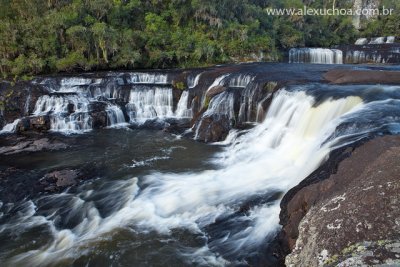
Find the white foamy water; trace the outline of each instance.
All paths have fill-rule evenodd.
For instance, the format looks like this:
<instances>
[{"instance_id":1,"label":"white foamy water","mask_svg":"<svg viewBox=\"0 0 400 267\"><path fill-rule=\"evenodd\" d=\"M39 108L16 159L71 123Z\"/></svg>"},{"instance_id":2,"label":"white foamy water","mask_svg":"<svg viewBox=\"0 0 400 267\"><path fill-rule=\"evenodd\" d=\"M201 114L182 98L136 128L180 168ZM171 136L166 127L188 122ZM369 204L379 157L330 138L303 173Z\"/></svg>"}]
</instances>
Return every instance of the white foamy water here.
<instances>
[{"instance_id":1,"label":"white foamy water","mask_svg":"<svg viewBox=\"0 0 400 267\"><path fill-rule=\"evenodd\" d=\"M50 128L52 131L65 133L67 134L85 132L92 130L92 121L91 117L88 113L89 100L85 97L78 95L45 95L40 97L36 103L33 114L37 116L50 114Z\"/></svg>"},{"instance_id":2,"label":"white foamy water","mask_svg":"<svg viewBox=\"0 0 400 267\"><path fill-rule=\"evenodd\" d=\"M16 131L17 126L20 121L20 119L17 119L15 120L11 123L9 123L5 125L4 126L0 131L0 134L4 134L17 132Z\"/></svg>"},{"instance_id":3,"label":"white foamy water","mask_svg":"<svg viewBox=\"0 0 400 267\"><path fill-rule=\"evenodd\" d=\"M175 116L179 118L190 118L193 116L192 111L192 110L189 106L188 108L188 104L189 98L188 100L189 94L189 92L187 91L183 91L179 101L177 105L177 109L175 113Z\"/></svg>"},{"instance_id":4,"label":"white foamy water","mask_svg":"<svg viewBox=\"0 0 400 267\"><path fill-rule=\"evenodd\" d=\"M173 117L173 96L172 89L170 88L155 87L143 89L142 88L134 87L130 93L129 102L126 107L128 114L130 118L130 122L135 123L141 123L149 119L156 118Z\"/></svg>"},{"instance_id":5,"label":"white foamy water","mask_svg":"<svg viewBox=\"0 0 400 267\"><path fill-rule=\"evenodd\" d=\"M120 107L116 105L112 105L110 103L106 109L107 117L107 125L110 127L115 127L124 126L127 124L125 118L125 117Z\"/></svg>"},{"instance_id":6,"label":"white foamy water","mask_svg":"<svg viewBox=\"0 0 400 267\"><path fill-rule=\"evenodd\" d=\"M35 214L35 207L31 206L21 220L21 226L30 227L43 224L48 225L54 240L40 249L29 251L15 256L9 261L13 264L23 264L27 263L31 266L40 266L78 257L84 250L89 249L91 243L104 241L110 233L124 227L129 227L141 232L155 231L168 236L173 229L186 229L194 233L203 234L206 227L214 223L216 219L233 215L245 201L254 197L286 191L297 184L319 166L327 157L333 145L338 145L339 137L325 142L339 124L343 115L361 108L363 104L359 97L348 97L336 100L329 99L314 108L314 98L302 92L289 92L282 90L275 95L265 120L253 129L235 139L216 160L220 165L219 169L202 171L195 173L188 172L183 174L167 173L153 173L141 178L141 187L137 178L116 182L108 190L103 200L113 207L113 198L116 194L123 199L122 204L115 207L109 215L101 216L95 205L84 200L86 192L76 195L53 195L50 199L69 197L68 207L71 213L77 212L84 213L84 219L72 229L57 229L53 218ZM189 257L188 263L205 263L209 265L224 265L229 264L224 257L213 253L221 247L228 255L247 254L253 251L278 229L279 198L252 207L247 214L241 216L235 221L246 222L246 227L238 227L225 235L213 238L204 248L182 251L182 256ZM14 225L3 225L0 232Z\"/></svg>"},{"instance_id":7,"label":"white foamy water","mask_svg":"<svg viewBox=\"0 0 400 267\"><path fill-rule=\"evenodd\" d=\"M289 52L289 63L304 63L325 64L343 64L343 52L337 49L317 48L292 48Z\"/></svg>"},{"instance_id":8,"label":"white foamy water","mask_svg":"<svg viewBox=\"0 0 400 267\"><path fill-rule=\"evenodd\" d=\"M130 75L130 82L134 84L167 84L168 80L168 76L166 74L148 73L133 73L131 74Z\"/></svg>"},{"instance_id":9,"label":"white foamy water","mask_svg":"<svg viewBox=\"0 0 400 267\"><path fill-rule=\"evenodd\" d=\"M198 84L202 73L200 73L195 76L192 75L187 78L187 83L189 88L193 88L197 86Z\"/></svg>"}]
</instances>

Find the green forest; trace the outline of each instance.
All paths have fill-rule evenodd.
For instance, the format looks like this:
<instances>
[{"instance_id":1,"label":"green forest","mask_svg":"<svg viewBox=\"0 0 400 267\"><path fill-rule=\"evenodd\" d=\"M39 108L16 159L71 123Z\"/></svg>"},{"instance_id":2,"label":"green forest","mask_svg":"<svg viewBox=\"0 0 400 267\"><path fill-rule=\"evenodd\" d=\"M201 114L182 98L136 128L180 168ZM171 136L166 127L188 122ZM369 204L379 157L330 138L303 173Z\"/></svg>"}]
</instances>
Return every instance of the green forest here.
<instances>
[{"instance_id":1,"label":"green forest","mask_svg":"<svg viewBox=\"0 0 400 267\"><path fill-rule=\"evenodd\" d=\"M374 20L361 33L352 27L352 18L344 16L315 16L311 17L281 16L271 16L266 13L267 8L282 8L301 7L305 4L311 7L320 8L334 5L351 8L353 1L317 0L217 0L46 0L0 0L0 71L3 78L13 78L44 73L114 69L192 67L212 64L255 60L258 57L265 61L278 61L290 47L313 46L328 46L351 43L359 36L378 36L388 34L399 34L400 19L397 14Z\"/></svg>"}]
</instances>

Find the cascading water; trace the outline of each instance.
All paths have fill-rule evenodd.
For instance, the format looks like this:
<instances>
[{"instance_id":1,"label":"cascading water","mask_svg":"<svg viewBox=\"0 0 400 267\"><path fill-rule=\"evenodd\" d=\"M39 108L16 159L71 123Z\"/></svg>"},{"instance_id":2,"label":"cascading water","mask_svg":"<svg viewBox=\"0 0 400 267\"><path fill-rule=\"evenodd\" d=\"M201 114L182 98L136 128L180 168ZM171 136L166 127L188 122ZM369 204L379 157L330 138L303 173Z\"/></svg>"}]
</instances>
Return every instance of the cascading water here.
<instances>
[{"instance_id":1,"label":"cascading water","mask_svg":"<svg viewBox=\"0 0 400 267\"><path fill-rule=\"evenodd\" d=\"M355 45L363 45L368 44L368 39L366 38L360 38L356 40Z\"/></svg>"},{"instance_id":2,"label":"cascading water","mask_svg":"<svg viewBox=\"0 0 400 267\"><path fill-rule=\"evenodd\" d=\"M107 117L108 121L107 122L108 126L113 127L124 126L127 124L125 118L125 117L121 108L116 105L108 105L107 109L106 107Z\"/></svg>"},{"instance_id":3,"label":"cascading water","mask_svg":"<svg viewBox=\"0 0 400 267\"><path fill-rule=\"evenodd\" d=\"M396 39L396 37L394 36L388 36L386 42L387 43L394 43Z\"/></svg>"},{"instance_id":4,"label":"cascading water","mask_svg":"<svg viewBox=\"0 0 400 267\"><path fill-rule=\"evenodd\" d=\"M252 112L255 108L256 109L258 110L258 106L263 101L261 100L259 104L257 103L259 99L257 99L258 95L258 84L254 83L250 83L243 91L242 94L241 101L238 118L239 122L249 122L253 121L257 121L257 119L253 116Z\"/></svg>"},{"instance_id":5,"label":"cascading water","mask_svg":"<svg viewBox=\"0 0 400 267\"><path fill-rule=\"evenodd\" d=\"M179 118L190 118L193 116L192 113L192 109L190 108L188 108L188 102L189 92L187 91L183 91L179 101L177 105L177 109L175 113L175 116Z\"/></svg>"},{"instance_id":6,"label":"cascading water","mask_svg":"<svg viewBox=\"0 0 400 267\"><path fill-rule=\"evenodd\" d=\"M399 87L359 86L338 86L314 84L310 86L295 86L276 92L263 122L244 134L236 136L223 152L212 159L216 167L200 171L187 171L178 173L153 171L137 177L127 179L125 174L119 179L102 183L101 179L65 193L49 195L25 202L14 208L17 212L1 211L0 218L7 218L7 222L0 223L0 233L3 237L18 236L22 241L35 237L35 243L26 242L15 248L5 246L0 256L1 261L7 265L22 265L37 266L62 264L67 265L78 265L94 259L91 264L133 265L138 257L148 264L156 253L164 253L163 261L167 266L171 257L180 258L184 262L172 261L176 265L249 265L248 259L262 253L263 247L279 228L278 221L280 199L285 192L297 184L317 168L328 156L332 149L354 142L376 131L400 131L400 102ZM230 93L224 92L213 98L210 108L230 115ZM119 254L129 247L135 250L124 259L121 254L102 256L111 247L115 247ZM148 245L148 252L137 243ZM153 250L153 243L159 244L157 250ZM222 106L221 100L228 102Z\"/></svg>"},{"instance_id":7,"label":"cascading water","mask_svg":"<svg viewBox=\"0 0 400 267\"><path fill-rule=\"evenodd\" d=\"M337 49L315 48L292 48L289 52L289 63L304 63L327 64L343 64L343 55L342 51Z\"/></svg>"},{"instance_id":8,"label":"cascading water","mask_svg":"<svg viewBox=\"0 0 400 267\"><path fill-rule=\"evenodd\" d=\"M13 133L15 132L18 124L20 120L21 119L17 119L15 120L11 123L9 123L5 125L4 126L0 131L0 134L4 134Z\"/></svg>"},{"instance_id":9,"label":"cascading water","mask_svg":"<svg viewBox=\"0 0 400 267\"><path fill-rule=\"evenodd\" d=\"M372 38L370 42L368 43L371 44L381 44L385 43L386 37L375 37L377 38Z\"/></svg>"},{"instance_id":10,"label":"cascading water","mask_svg":"<svg viewBox=\"0 0 400 267\"><path fill-rule=\"evenodd\" d=\"M173 117L173 99L172 88L154 87L147 87L135 86L131 90L129 100L129 102L126 106L127 111L130 118L130 122L135 123L142 123L147 120L154 118Z\"/></svg>"},{"instance_id":11,"label":"cascading water","mask_svg":"<svg viewBox=\"0 0 400 267\"><path fill-rule=\"evenodd\" d=\"M254 77L250 75L246 75L240 74L236 76L231 78L229 82L229 86L232 87L238 87L243 88L247 87L248 84L253 81Z\"/></svg>"},{"instance_id":12,"label":"cascading water","mask_svg":"<svg viewBox=\"0 0 400 267\"><path fill-rule=\"evenodd\" d=\"M202 73L200 73L195 76L191 75L189 77L188 75L187 82L189 88L193 88L197 86L198 84Z\"/></svg>"},{"instance_id":13,"label":"cascading water","mask_svg":"<svg viewBox=\"0 0 400 267\"><path fill-rule=\"evenodd\" d=\"M224 84L226 78L229 77L230 74L225 74L216 78L213 82L204 93L202 96L202 100L201 102L203 107L206 103L207 96L206 98L206 96L209 91L213 88L217 86L220 86Z\"/></svg>"},{"instance_id":14,"label":"cascading water","mask_svg":"<svg viewBox=\"0 0 400 267\"><path fill-rule=\"evenodd\" d=\"M105 111L107 118L107 125L111 127L127 125L122 105L128 102L125 107L129 117L129 122L134 123L143 123L148 119L170 117L174 117L172 89L169 85L168 74L148 73L127 73L100 79L77 77L62 78L58 83L51 79L44 79L40 83L47 88L51 94L40 97L36 104L35 110L33 115L37 116L50 114L50 124L51 130L67 134L72 133L80 133L88 131L92 129L92 107L97 107L94 112L101 112ZM175 113L179 113L178 116L191 117L191 110L184 108L185 99L181 99L181 104ZM128 85L132 88L129 93L128 89ZM100 101L104 104L95 104ZM105 109L99 110L102 105ZM188 96L183 93L183 97Z\"/></svg>"},{"instance_id":15,"label":"cascading water","mask_svg":"<svg viewBox=\"0 0 400 267\"><path fill-rule=\"evenodd\" d=\"M130 82L134 84L167 84L168 82L168 76L165 74L142 73L141 73L134 73L130 75Z\"/></svg>"},{"instance_id":16,"label":"cascading water","mask_svg":"<svg viewBox=\"0 0 400 267\"><path fill-rule=\"evenodd\" d=\"M73 94L68 94L64 95L45 95L40 97L36 103L33 115L38 116L50 114L50 122L51 130L56 132L71 133L90 131L92 128L90 115L88 113L89 100L85 97Z\"/></svg>"}]
</instances>

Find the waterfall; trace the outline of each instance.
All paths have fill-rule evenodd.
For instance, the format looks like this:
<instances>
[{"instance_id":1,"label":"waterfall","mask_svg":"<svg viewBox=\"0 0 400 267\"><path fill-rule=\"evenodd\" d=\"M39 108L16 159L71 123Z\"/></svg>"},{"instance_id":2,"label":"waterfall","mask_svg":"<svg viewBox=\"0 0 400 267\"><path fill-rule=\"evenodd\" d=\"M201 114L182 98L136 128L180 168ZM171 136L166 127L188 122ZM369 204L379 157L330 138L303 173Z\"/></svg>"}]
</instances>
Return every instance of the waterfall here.
<instances>
[{"instance_id":1,"label":"waterfall","mask_svg":"<svg viewBox=\"0 0 400 267\"><path fill-rule=\"evenodd\" d=\"M248 132L238 136L214 161L220 166L215 169L197 172L175 173L152 173L140 178L141 186L138 178L116 181L97 192L75 194L69 193L44 196L41 203L68 203L68 209L65 216L73 216L80 213L84 214L73 228L63 229L56 226L61 211L54 207L52 216L41 215L40 209L31 202L26 202L26 215L19 214L16 220L28 228L40 226L49 228L49 232L53 237L53 241L35 249L15 256L9 261L14 265L28 263L32 266L53 264L68 259L80 257L79 249L93 247L98 242L104 243L121 229L147 234L159 233L163 236L171 235L172 229L187 229L186 235L208 238L208 231L217 228L221 235L215 235L201 248L183 248L181 254L190 264L229 265L229 258L241 260L258 249L278 229L280 197L253 205L245 212L240 211L242 206L255 200L276 193L280 196L298 183L318 167L328 156L332 146L341 146L344 133L338 133L334 138L330 138L336 127L352 115L363 110L365 106L360 97L352 96L336 99L329 98L316 104L315 98L303 91L288 91L282 90L275 94L270 107L263 122ZM229 102L231 96L227 93L223 93L210 104L211 109L230 114L230 107L218 105L223 100ZM109 203L110 211L105 215L98 210L95 200L100 198L103 203ZM7 228L17 224L3 225L2 232ZM115 203L115 194L120 197L120 203Z\"/></svg>"},{"instance_id":2,"label":"waterfall","mask_svg":"<svg viewBox=\"0 0 400 267\"><path fill-rule=\"evenodd\" d=\"M77 92L81 91L81 87L86 86L87 86L92 83L92 79L87 78L75 77L71 77L69 78L63 78L60 83L60 87L52 87L53 91L66 93L70 93Z\"/></svg>"},{"instance_id":3,"label":"waterfall","mask_svg":"<svg viewBox=\"0 0 400 267\"><path fill-rule=\"evenodd\" d=\"M216 78L213 82L204 93L202 96L202 100L201 102L203 107L206 103L206 96L209 91L214 87L223 85L225 81L225 77L226 78L231 74L225 74Z\"/></svg>"},{"instance_id":4,"label":"waterfall","mask_svg":"<svg viewBox=\"0 0 400 267\"><path fill-rule=\"evenodd\" d=\"M126 106L127 111L130 118L130 122L135 123L143 123L145 120L154 118L173 117L173 96L171 88L153 87L145 87L135 86L130 92L129 102Z\"/></svg>"},{"instance_id":5,"label":"waterfall","mask_svg":"<svg viewBox=\"0 0 400 267\"><path fill-rule=\"evenodd\" d=\"M253 83L251 83L243 90L241 98L241 102L239 110L239 114L238 118L239 122L249 122L254 121L255 117L252 112L257 108L257 97L259 93L259 89L257 84Z\"/></svg>"},{"instance_id":6,"label":"waterfall","mask_svg":"<svg viewBox=\"0 0 400 267\"><path fill-rule=\"evenodd\" d=\"M71 95L66 95L46 95L42 96L37 100L33 114L37 116L46 115L50 114L50 127L52 131L66 133L66 134L90 131L92 129L91 122L91 117L88 113L89 100L85 97L73 94Z\"/></svg>"},{"instance_id":7,"label":"waterfall","mask_svg":"<svg viewBox=\"0 0 400 267\"><path fill-rule=\"evenodd\" d=\"M221 116L226 116L230 120L235 120L234 106L235 100L234 95L233 93L229 93L225 91L225 92L219 94L211 99L209 106L200 119L200 121L194 126L195 128L195 134L194 138L195 140L199 139L199 131L202 126L203 120L208 117L210 117L214 115Z\"/></svg>"},{"instance_id":8,"label":"waterfall","mask_svg":"<svg viewBox=\"0 0 400 267\"><path fill-rule=\"evenodd\" d=\"M109 104L106 109L107 117L107 125L111 127L121 126L125 126L126 124L125 117L120 107L116 105L113 105Z\"/></svg>"},{"instance_id":9,"label":"waterfall","mask_svg":"<svg viewBox=\"0 0 400 267\"><path fill-rule=\"evenodd\" d=\"M214 87L216 86L223 85L223 82L226 80L224 79L230 75L231 74L225 74L223 75L222 75L216 78L213 82L208 88L207 91L208 91Z\"/></svg>"},{"instance_id":10,"label":"waterfall","mask_svg":"<svg viewBox=\"0 0 400 267\"><path fill-rule=\"evenodd\" d=\"M16 128L17 126L20 121L20 119L17 119L15 120L11 123L9 123L5 125L4 126L0 131L0 134L14 133L16 132Z\"/></svg>"},{"instance_id":11,"label":"waterfall","mask_svg":"<svg viewBox=\"0 0 400 267\"><path fill-rule=\"evenodd\" d=\"M394 43L396 38L395 36L388 36L386 42L387 43Z\"/></svg>"},{"instance_id":12,"label":"waterfall","mask_svg":"<svg viewBox=\"0 0 400 267\"><path fill-rule=\"evenodd\" d=\"M386 37L374 37L376 38L372 38L369 43L370 44L381 44L385 43L385 41Z\"/></svg>"},{"instance_id":13,"label":"waterfall","mask_svg":"<svg viewBox=\"0 0 400 267\"><path fill-rule=\"evenodd\" d=\"M188 86L189 88L193 88L197 86L199 82L200 78L200 77L202 73L200 73L195 76L192 75L188 76L187 81Z\"/></svg>"},{"instance_id":14,"label":"waterfall","mask_svg":"<svg viewBox=\"0 0 400 267\"><path fill-rule=\"evenodd\" d=\"M368 39L366 38L360 38L356 40L355 45L363 45L368 44Z\"/></svg>"},{"instance_id":15,"label":"waterfall","mask_svg":"<svg viewBox=\"0 0 400 267\"><path fill-rule=\"evenodd\" d=\"M370 62L377 63L386 63L385 60L379 52L375 51L370 52L366 51L353 50L351 51L347 51L346 54L346 63L351 63L355 64L362 63L372 63Z\"/></svg>"},{"instance_id":16,"label":"waterfall","mask_svg":"<svg viewBox=\"0 0 400 267\"><path fill-rule=\"evenodd\" d=\"M31 91L29 91L28 94L27 98L24 105L24 115L30 114L29 113L30 104L31 98Z\"/></svg>"},{"instance_id":17,"label":"waterfall","mask_svg":"<svg viewBox=\"0 0 400 267\"><path fill-rule=\"evenodd\" d=\"M179 118L190 118L193 116L191 108L188 108L188 102L189 92L187 91L183 91L179 101L177 105L177 109L175 113L175 116Z\"/></svg>"},{"instance_id":18,"label":"waterfall","mask_svg":"<svg viewBox=\"0 0 400 267\"><path fill-rule=\"evenodd\" d=\"M130 75L130 82L133 84L167 84L168 82L168 77L166 74L148 73L133 73L131 74Z\"/></svg>"},{"instance_id":19,"label":"waterfall","mask_svg":"<svg viewBox=\"0 0 400 267\"><path fill-rule=\"evenodd\" d=\"M342 51L337 49L315 48L292 48L289 52L289 63L304 63L327 64L343 64L343 55Z\"/></svg>"},{"instance_id":20,"label":"waterfall","mask_svg":"<svg viewBox=\"0 0 400 267\"><path fill-rule=\"evenodd\" d=\"M239 87L243 88L247 87L248 84L253 81L254 77L250 75L246 75L240 74L230 79L229 84L230 87Z\"/></svg>"},{"instance_id":21,"label":"waterfall","mask_svg":"<svg viewBox=\"0 0 400 267\"><path fill-rule=\"evenodd\" d=\"M209 116L214 114L223 115L227 115L231 120L231 118L235 118L234 107L234 97L233 93L224 92L212 98L210 102L209 106L205 113L204 112L203 116Z\"/></svg>"}]
</instances>

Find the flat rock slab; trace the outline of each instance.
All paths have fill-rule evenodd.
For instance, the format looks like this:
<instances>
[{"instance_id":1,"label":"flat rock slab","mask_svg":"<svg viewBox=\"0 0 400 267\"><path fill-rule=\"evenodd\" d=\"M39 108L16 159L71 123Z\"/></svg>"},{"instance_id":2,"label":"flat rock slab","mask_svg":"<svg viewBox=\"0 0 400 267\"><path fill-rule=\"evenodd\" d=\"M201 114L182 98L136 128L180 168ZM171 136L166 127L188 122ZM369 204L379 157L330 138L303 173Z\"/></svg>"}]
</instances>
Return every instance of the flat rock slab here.
<instances>
[{"instance_id":1,"label":"flat rock slab","mask_svg":"<svg viewBox=\"0 0 400 267\"><path fill-rule=\"evenodd\" d=\"M397 243L400 239L400 136L385 136L370 141L356 149L351 156L340 163L337 173L331 175L328 179L306 186L296 193L288 204L289 223L283 228L291 238L298 237L292 245L292 252L286 258L286 266L335 266L340 263L344 263L355 254L354 260L362 261L362 265L385 264L391 264L400 265L400 253L396 252L398 248L390 250L382 246L388 243ZM357 256L354 252L355 246L361 250L380 251L383 253L361 253ZM361 245L372 241L374 246ZM299 224L294 222L299 221L299 217L302 218Z\"/></svg>"},{"instance_id":2,"label":"flat rock slab","mask_svg":"<svg viewBox=\"0 0 400 267\"><path fill-rule=\"evenodd\" d=\"M396 84L400 84L400 72L396 71L376 70L363 70L341 69L334 69L326 72L323 76L326 80L332 83L337 84Z\"/></svg>"},{"instance_id":3,"label":"flat rock slab","mask_svg":"<svg viewBox=\"0 0 400 267\"><path fill-rule=\"evenodd\" d=\"M55 150L64 149L68 147L67 145L59 141L50 140L49 138L40 138L42 139L32 140L27 140L23 139L15 144L6 146L0 147L0 155L11 155L20 153L25 152L36 152L46 150Z\"/></svg>"}]
</instances>

